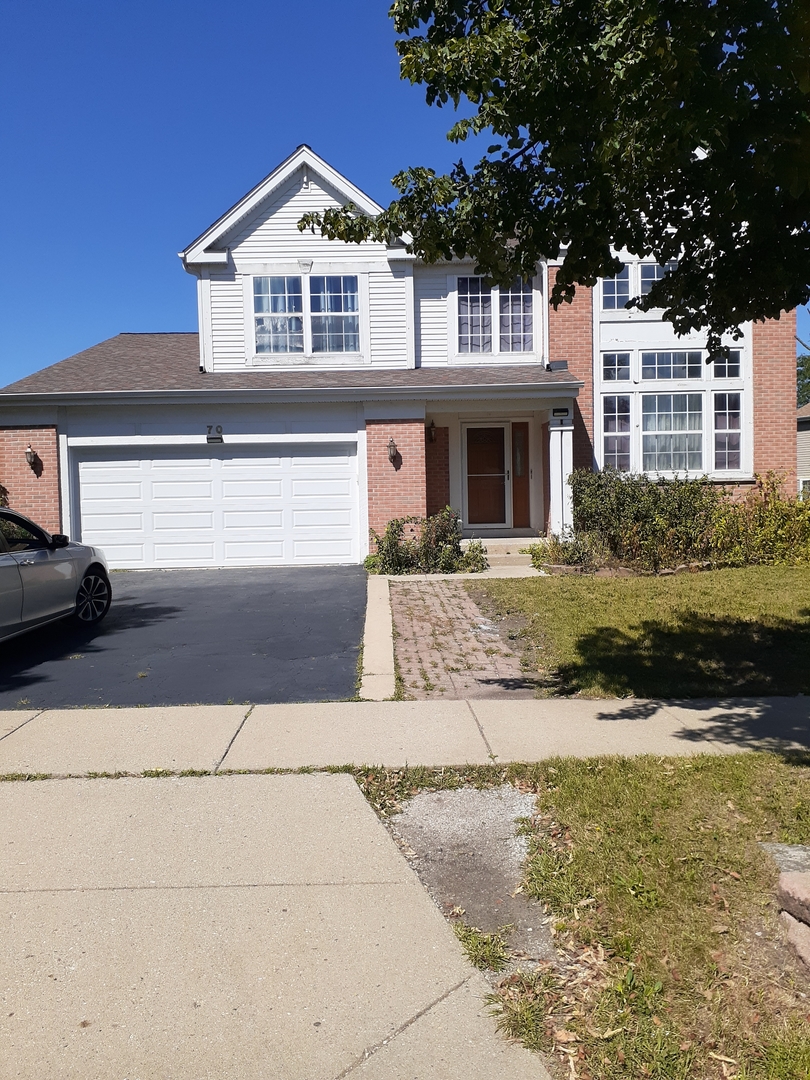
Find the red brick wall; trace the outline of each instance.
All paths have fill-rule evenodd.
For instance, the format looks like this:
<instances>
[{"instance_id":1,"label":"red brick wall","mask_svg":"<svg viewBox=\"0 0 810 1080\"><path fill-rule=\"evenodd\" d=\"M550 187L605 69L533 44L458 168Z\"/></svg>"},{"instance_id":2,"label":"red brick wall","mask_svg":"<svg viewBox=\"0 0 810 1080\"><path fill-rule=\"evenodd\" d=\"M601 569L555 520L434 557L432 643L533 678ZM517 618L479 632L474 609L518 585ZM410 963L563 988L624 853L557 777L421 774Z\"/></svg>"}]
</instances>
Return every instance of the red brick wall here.
<instances>
[{"instance_id":1,"label":"red brick wall","mask_svg":"<svg viewBox=\"0 0 810 1080\"><path fill-rule=\"evenodd\" d=\"M556 311L549 306L549 357L550 361L567 360L569 373L585 382L574 405L573 458L574 468L594 468L593 369L593 322L592 289L578 285L572 304L561 304ZM549 291L553 286L556 278L557 267L549 267Z\"/></svg>"},{"instance_id":2,"label":"red brick wall","mask_svg":"<svg viewBox=\"0 0 810 1080\"><path fill-rule=\"evenodd\" d=\"M449 427L437 427L432 430L436 441L431 442L427 432L425 444L426 494L426 512L428 516L437 513L450 504L449 434Z\"/></svg>"},{"instance_id":3,"label":"red brick wall","mask_svg":"<svg viewBox=\"0 0 810 1080\"><path fill-rule=\"evenodd\" d=\"M426 516L425 426L422 420L366 421L367 447L368 511L370 528L381 534L390 519L410 516ZM397 445L398 455L394 465L388 459L388 442L392 437Z\"/></svg>"},{"instance_id":4,"label":"red brick wall","mask_svg":"<svg viewBox=\"0 0 810 1080\"><path fill-rule=\"evenodd\" d=\"M760 475L772 470L785 474L785 492L793 496L796 490L796 317L795 311L782 314L778 320L753 323L753 411L754 433L754 471Z\"/></svg>"},{"instance_id":5,"label":"red brick wall","mask_svg":"<svg viewBox=\"0 0 810 1080\"><path fill-rule=\"evenodd\" d=\"M57 428L50 426L0 429L0 484L7 488L9 506L29 517L50 532L59 532L61 528L61 517L58 460ZM41 470L39 475L27 464L25 452L29 442L41 461Z\"/></svg>"}]
</instances>

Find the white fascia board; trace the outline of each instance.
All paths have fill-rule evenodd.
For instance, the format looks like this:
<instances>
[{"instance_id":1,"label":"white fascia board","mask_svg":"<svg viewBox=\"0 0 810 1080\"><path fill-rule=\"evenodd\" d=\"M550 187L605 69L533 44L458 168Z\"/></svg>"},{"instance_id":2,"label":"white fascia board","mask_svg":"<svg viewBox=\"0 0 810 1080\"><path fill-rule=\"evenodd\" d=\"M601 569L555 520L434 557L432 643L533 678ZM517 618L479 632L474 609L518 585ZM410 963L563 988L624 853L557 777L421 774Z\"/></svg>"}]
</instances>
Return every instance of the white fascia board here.
<instances>
[{"instance_id":1,"label":"white fascia board","mask_svg":"<svg viewBox=\"0 0 810 1080\"><path fill-rule=\"evenodd\" d=\"M206 434L184 434L186 435L112 436L85 436L67 437L67 445L71 447L98 447L172 445L205 445L208 441ZM292 443L320 444L355 443L359 440L356 432L342 433L275 433L251 435L247 434L223 434L220 441L230 444L267 444L286 445Z\"/></svg>"},{"instance_id":2,"label":"white fascia board","mask_svg":"<svg viewBox=\"0 0 810 1080\"><path fill-rule=\"evenodd\" d=\"M324 161L307 146L300 147L185 249L179 253L185 265L211 261L228 261L228 252L206 252L206 248L216 243L265 200L270 194L281 186L301 167L305 166L324 180L347 199L357 205L363 213L373 217L382 212L382 207Z\"/></svg>"},{"instance_id":3,"label":"white fascia board","mask_svg":"<svg viewBox=\"0 0 810 1080\"><path fill-rule=\"evenodd\" d=\"M548 384L448 385L401 387L378 387L372 386L336 388L310 387L289 388L176 390L156 391L108 391L61 394L25 394L0 396L0 409L7 405L16 407L49 404L65 406L156 403L167 404L198 404L212 400L230 404L255 404L297 402L333 403L350 401L397 400L404 402L435 400L496 400L523 398L530 400L577 396L584 383L577 378Z\"/></svg>"}]
</instances>

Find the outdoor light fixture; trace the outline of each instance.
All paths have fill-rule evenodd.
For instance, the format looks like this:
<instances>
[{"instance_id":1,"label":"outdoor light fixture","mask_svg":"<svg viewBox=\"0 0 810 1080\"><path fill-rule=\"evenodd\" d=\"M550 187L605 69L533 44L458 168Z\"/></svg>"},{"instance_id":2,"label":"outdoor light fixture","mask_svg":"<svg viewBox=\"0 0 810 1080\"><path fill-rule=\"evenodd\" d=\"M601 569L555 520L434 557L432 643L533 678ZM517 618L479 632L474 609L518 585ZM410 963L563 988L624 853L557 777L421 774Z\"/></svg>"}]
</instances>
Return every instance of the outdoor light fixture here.
<instances>
[{"instance_id":1,"label":"outdoor light fixture","mask_svg":"<svg viewBox=\"0 0 810 1080\"><path fill-rule=\"evenodd\" d=\"M566 417L570 414L568 408L553 408L552 413L553 417Z\"/></svg>"},{"instance_id":2,"label":"outdoor light fixture","mask_svg":"<svg viewBox=\"0 0 810 1080\"><path fill-rule=\"evenodd\" d=\"M27 462L29 466L33 468L37 460L37 454L35 450L33 450L30 442L25 452L25 457Z\"/></svg>"},{"instance_id":3,"label":"outdoor light fixture","mask_svg":"<svg viewBox=\"0 0 810 1080\"><path fill-rule=\"evenodd\" d=\"M431 421L427 428L427 433L429 442L435 443L436 439L436 429L435 420L431 420Z\"/></svg>"},{"instance_id":4,"label":"outdoor light fixture","mask_svg":"<svg viewBox=\"0 0 810 1080\"><path fill-rule=\"evenodd\" d=\"M398 448L392 436L388 443L388 455L389 461L393 464L396 460L398 452Z\"/></svg>"}]
</instances>

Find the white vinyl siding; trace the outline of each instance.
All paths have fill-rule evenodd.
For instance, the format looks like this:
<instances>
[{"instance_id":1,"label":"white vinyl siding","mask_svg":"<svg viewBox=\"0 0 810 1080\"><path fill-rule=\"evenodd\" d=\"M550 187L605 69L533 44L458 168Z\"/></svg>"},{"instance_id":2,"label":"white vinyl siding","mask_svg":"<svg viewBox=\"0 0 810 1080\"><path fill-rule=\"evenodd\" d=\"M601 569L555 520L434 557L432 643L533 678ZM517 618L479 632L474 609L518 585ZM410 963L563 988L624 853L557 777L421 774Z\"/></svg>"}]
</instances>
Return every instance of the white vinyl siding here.
<instances>
[{"instance_id":1,"label":"white vinyl siding","mask_svg":"<svg viewBox=\"0 0 810 1080\"><path fill-rule=\"evenodd\" d=\"M240 275L212 275L210 281L212 356L214 369L220 371L244 369L246 356L243 285Z\"/></svg>"},{"instance_id":2,"label":"white vinyl siding","mask_svg":"<svg viewBox=\"0 0 810 1080\"><path fill-rule=\"evenodd\" d=\"M447 363L450 340L448 333L448 287L446 267L420 267L414 268L414 287L416 310L416 331L417 355L422 364Z\"/></svg>"},{"instance_id":3,"label":"white vinyl siding","mask_svg":"<svg viewBox=\"0 0 810 1080\"><path fill-rule=\"evenodd\" d=\"M304 169L299 169L275 195L273 199L240 223L224 241L237 259L263 261L271 257L276 261L319 258L330 260L343 257L357 260L358 255L374 256L385 255L385 245L376 243L364 243L361 248L338 241L331 241L321 236L319 230L299 232L298 222L304 213L340 206L343 201L337 193L323 181L310 173L304 187Z\"/></svg>"},{"instance_id":4,"label":"white vinyl siding","mask_svg":"<svg viewBox=\"0 0 810 1080\"><path fill-rule=\"evenodd\" d=\"M195 447L153 449L147 457L137 451L84 450L78 463L80 541L103 548L112 568L276 565L352 563L360 560L356 447L350 444L308 446L292 444L271 447L214 445Z\"/></svg>"},{"instance_id":5,"label":"white vinyl siding","mask_svg":"<svg viewBox=\"0 0 810 1080\"><path fill-rule=\"evenodd\" d=\"M801 480L810 480L810 428L798 432L797 441L797 455L798 475Z\"/></svg>"},{"instance_id":6,"label":"white vinyl siding","mask_svg":"<svg viewBox=\"0 0 810 1080\"><path fill-rule=\"evenodd\" d=\"M390 272L370 272L368 278L370 345L371 363L394 364L405 364L407 360L408 334L407 329L407 298L404 268L396 267Z\"/></svg>"}]
</instances>

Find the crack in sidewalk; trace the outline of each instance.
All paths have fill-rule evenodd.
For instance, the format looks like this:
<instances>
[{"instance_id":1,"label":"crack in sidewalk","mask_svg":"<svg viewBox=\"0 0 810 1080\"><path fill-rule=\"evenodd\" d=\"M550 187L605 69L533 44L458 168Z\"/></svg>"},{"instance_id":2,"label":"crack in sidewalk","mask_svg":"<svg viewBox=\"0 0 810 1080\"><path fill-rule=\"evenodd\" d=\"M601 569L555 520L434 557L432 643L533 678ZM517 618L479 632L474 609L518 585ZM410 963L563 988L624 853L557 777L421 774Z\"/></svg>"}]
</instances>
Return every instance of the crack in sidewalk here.
<instances>
[{"instance_id":1,"label":"crack in sidewalk","mask_svg":"<svg viewBox=\"0 0 810 1080\"><path fill-rule=\"evenodd\" d=\"M254 703L248 710L229 742L223 754L215 764L212 773L217 774L234 743L244 726L247 720L256 707Z\"/></svg>"},{"instance_id":2,"label":"crack in sidewalk","mask_svg":"<svg viewBox=\"0 0 810 1080\"><path fill-rule=\"evenodd\" d=\"M9 731L4 735L0 736L0 741L1 741L18 731L32 721L40 716L48 710L44 709L39 709L35 714L24 721L16 727Z\"/></svg>"},{"instance_id":3,"label":"crack in sidewalk","mask_svg":"<svg viewBox=\"0 0 810 1080\"><path fill-rule=\"evenodd\" d=\"M474 977L470 974L404 1022L383 1040L364 1050L361 1056L334 1077L334 1080L343 1080L363 1064L377 1052L388 1045L411 1026L437 1006L465 985Z\"/></svg>"},{"instance_id":4,"label":"crack in sidewalk","mask_svg":"<svg viewBox=\"0 0 810 1080\"><path fill-rule=\"evenodd\" d=\"M469 699L465 699L465 701L475 722L486 748L488 755L493 762L497 761L497 756L493 753L492 748L487 738L482 725L481 724Z\"/></svg>"}]
</instances>

